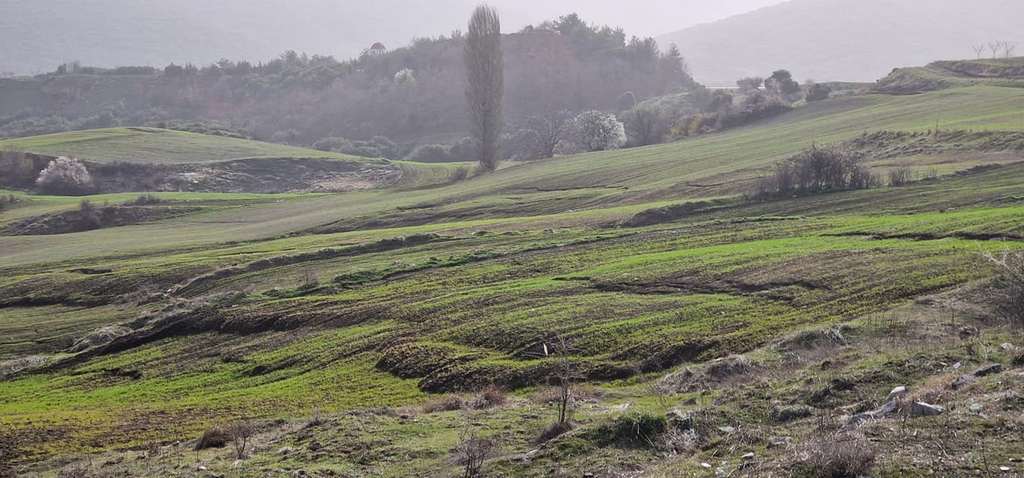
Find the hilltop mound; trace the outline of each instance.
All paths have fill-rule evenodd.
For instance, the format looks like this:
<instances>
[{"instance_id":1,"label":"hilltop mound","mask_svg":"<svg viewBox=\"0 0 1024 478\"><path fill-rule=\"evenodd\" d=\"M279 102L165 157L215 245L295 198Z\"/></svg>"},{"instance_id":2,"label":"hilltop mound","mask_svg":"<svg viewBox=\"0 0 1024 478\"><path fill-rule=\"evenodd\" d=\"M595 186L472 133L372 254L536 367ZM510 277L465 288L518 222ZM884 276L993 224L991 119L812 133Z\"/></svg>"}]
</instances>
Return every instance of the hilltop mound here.
<instances>
[{"instance_id":1,"label":"hilltop mound","mask_svg":"<svg viewBox=\"0 0 1024 478\"><path fill-rule=\"evenodd\" d=\"M1001 86L1024 87L1024 58L951 61L940 61L931 63L924 67L904 68L897 69L878 82L874 89L878 92L892 94L911 94L944 89L959 86L986 84Z\"/></svg>"},{"instance_id":2,"label":"hilltop mound","mask_svg":"<svg viewBox=\"0 0 1024 478\"><path fill-rule=\"evenodd\" d=\"M694 27L659 37L661 44L676 43L685 56L698 80L712 85L731 84L738 78L764 75L779 68L788 68L800 79L859 81L868 82L883 76L895 65L921 65L938 58L974 58L971 46L1001 40L1023 43L1018 20L1024 13L1024 3L1014 0L979 0L971 2L956 0L937 0L925 2L910 0L793 0L749 13Z\"/></svg>"}]
</instances>

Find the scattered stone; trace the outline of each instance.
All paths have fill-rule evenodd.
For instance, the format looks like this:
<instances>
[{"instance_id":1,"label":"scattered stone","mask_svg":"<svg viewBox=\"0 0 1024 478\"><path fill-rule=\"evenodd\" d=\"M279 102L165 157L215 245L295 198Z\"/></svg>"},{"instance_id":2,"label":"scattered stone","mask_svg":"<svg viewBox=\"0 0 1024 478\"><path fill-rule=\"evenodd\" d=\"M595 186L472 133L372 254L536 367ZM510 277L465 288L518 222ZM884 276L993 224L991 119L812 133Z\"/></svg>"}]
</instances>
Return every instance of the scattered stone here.
<instances>
[{"instance_id":1,"label":"scattered stone","mask_svg":"<svg viewBox=\"0 0 1024 478\"><path fill-rule=\"evenodd\" d=\"M971 403L968 408L971 412L975 413L979 413L984 409L983 405L976 403Z\"/></svg>"},{"instance_id":2,"label":"scattered stone","mask_svg":"<svg viewBox=\"0 0 1024 478\"><path fill-rule=\"evenodd\" d=\"M745 454L741 457L745 461L749 461L753 460L756 456L755 453L751 452L749 453Z\"/></svg>"},{"instance_id":3,"label":"scattered stone","mask_svg":"<svg viewBox=\"0 0 1024 478\"><path fill-rule=\"evenodd\" d=\"M291 454L293 451L293 449L289 447L283 447L278 450L278 454L285 456Z\"/></svg>"},{"instance_id":4,"label":"scattered stone","mask_svg":"<svg viewBox=\"0 0 1024 478\"><path fill-rule=\"evenodd\" d=\"M322 446L318 441L314 440L309 443L308 448L310 451L314 452L318 451L323 448L322 447Z\"/></svg>"},{"instance_id":5,"label":"scattered stone","mask_svg":"<svg viewBox=\"0 0 1024 478\"><path fill-rule=\"evenodd\" d=\"M870 420L883 418L893 414L899 409L896 400L887 402L877 409L870 411L856 414L850 417L847 423L848 426L856 426Z\"/></svg>"},{"instance_id":6,"label":"scattered stone","mask_svg":"<svg viewBox=\"0 0 1024 478\"><path fill-rule=\"evenodd\" d=\"M719 427L718 430L726 434L731 434L735 432L735 428L730 426L722 426L724 427Z\"/></svg>"},{"instance_id":7,"label":"scattered stone","mask_svg":"<svg viewBox=\"0 0 1024 478\"><path fill-rule=\"evenodd\" d=\"M1008 472L1012 469L1006 466L1000 466L999 469L1003 472Z\"/></svg>"},{"instance_id":8,"label":"scattered stone","mask_svg":"<svg viewBox=\"0 0 1024 478\"><path fill-rule=\"evenodd\" d=\"M782 447L786 446L789 442L789 437L772 437L769 441L769 447Z\"/></svg>"},{"instance_id":9,"label":"scattered stone","mask_svg":"<svg viewBox=\"0 0 1024 478\"><path fill-rule=\"evenodd\" d=\"M772 413L773 419L778 422L785 423L804 418L809 417L813 415L813 410L811 407L804 405L792 405L790 406L778 406L773 408Z\"/></svg>"},{"instance_id":10,"label":"scattered stone","mask_svg":"<svg viewBox=\"0 0 1024 478\"><path fill-rule=\"evenodd\" d=\"M1015 352L1018 348L1012 344L1008 343L1004 343L1000 346L1003 351L1010 353Z\"/></svg>"},{"instance_id":11,"label":"scattered stone","mask_svg":"<svg viewBox=\"0 0 1024 478\"><path fill-rule=\"evenodd\" d=\"M887 397L886 402L905 398L908 393L908 388L905 386L899 386L892 389L892 390Z\"/></svg>"},{"instance_id":12,"label":"scattered stone","mask_svg":"<svg viewBox=\"0 0 1024 478\"><path fill-rule=\"evenodd\" d=\"M996 363L981 367L973 372L974 377L984 377L990 375L1001 373L1003 370L1003 365Z\"/></svg>"},{"instance_id":13,"label":"scattered stone","mask_svg":"<svg viewBox=\"0 0 1024 478\"><path fill-rule=\"evenodd\" d=\"M944 407L928 404L924 402L914 402L911 406L911 417L933 416L940 415L945 411Z\"/></svg>"},{"instance_id":14,"label":"scattered stone","mask_svg":"<svg viewBox=\"0 0 1024 478\"><path fill-rule=\"evenodd\" d=\"M962 375L952 382L949 386L954 390L958 390L969 385L975 381L976 377L972 375Z\"/></svg>"},{"instance_id":15,"label":"scattered stone","mask_svg":"<svg viewBox=\"0 0 1024 478\"><path fill-rule=\"evenodd\" d=\"M297 470L293 472L292 472L291 476L294 478L305 478L309 477L309 474L304 470Z\"/></svg>"},{"instance_id":16,"label":"scattered stone","mask_svg":"<svg viewBox=\"0 0 1024 478\"><path fill-rule=\"evenodd\" d=\"M711 469L712 467L712 465L708 463L704 462L703 462L699 465L702 467L706 469Z\"/></svg>"},{"instance_id":17,"label":"scattered stone","mask_svg":"<svg viewBox=\"0 0 1024 478\"><path fill-rule=\"evenodd\" d=\"M957 362L951 367L955 370L958 370L963 367L961 362Z\"/></svg>"}]
</instances>

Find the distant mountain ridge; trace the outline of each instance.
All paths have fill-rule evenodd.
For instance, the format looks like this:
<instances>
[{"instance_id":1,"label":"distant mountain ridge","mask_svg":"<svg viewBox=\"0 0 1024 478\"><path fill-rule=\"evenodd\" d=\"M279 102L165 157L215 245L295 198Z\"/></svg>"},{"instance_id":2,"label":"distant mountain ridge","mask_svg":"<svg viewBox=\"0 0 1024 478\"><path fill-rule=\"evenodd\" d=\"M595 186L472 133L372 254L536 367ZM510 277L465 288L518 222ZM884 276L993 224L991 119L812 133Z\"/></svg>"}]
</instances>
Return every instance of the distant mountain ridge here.
<instances>
[{"instance_id":1,"label":"distant mountain ridge","mask_svg":"<svg viewBox=\"0 0 1024 478\"><path fill-rule=\"evenodd\" d=\"M975 58L971 46L1002 40L1018 43L1018 53L1024 54L1024 31L1020 27L1020 19L1024 17L1024 2L1017 0L931 0L924 2L917 0L792 0L785 3L658 37L661 44L676 43L684 54L697 80L714 85L724 85L746 76L765 76L780 68L790 69L797 79L860 81L875 81L897 67L926 64L940 58ZM984 56L992 56L986 49Z\"/></svg>"}]
</instances>

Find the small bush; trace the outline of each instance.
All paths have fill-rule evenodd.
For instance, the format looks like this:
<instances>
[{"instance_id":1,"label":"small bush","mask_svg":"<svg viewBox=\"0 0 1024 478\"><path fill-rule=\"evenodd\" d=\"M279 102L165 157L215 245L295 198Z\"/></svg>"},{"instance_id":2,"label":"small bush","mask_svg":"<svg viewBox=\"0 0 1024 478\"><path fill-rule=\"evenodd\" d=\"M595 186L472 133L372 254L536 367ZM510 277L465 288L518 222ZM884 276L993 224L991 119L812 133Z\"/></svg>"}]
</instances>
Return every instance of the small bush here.
<instances>
[{"instance_id":1,"label":"small bush","mask_svg":"<svg viewBox=\"0 0 1024 478\"><path fill-rule=\"evenodd\" d=\"M200 439L197 442L194 448L197 451L212 448L224 448L228 443L231 437L231 433L220 427L214 427L204 432Z\"/></svg>"},{"instance_id":2,"label":"small bush","mask_svg":"<svg viewBox=\"0 0 1024 478\"><path fill-rule=\"evenodd\" d=\"M310 428L317 427L325 423L320 407L314 407L312 415L305 427Z\"/></svg>"},{"instance_id":3,"label":"small bush","mask_svg":"<svg viewBox=\"0 0 1024 478\"><path fill-rule=\"evenodd\" d=\"M815 83L808 86L805 98L807 102L812 102L821 101L829 98L832 92L831 88L829 86Z\"/></svg>"},{"instance_id":4,"label":"small bush","mask_svg":"<svg viewBox=\"0 0 1024 478\"><path fill-rule=\"evenodd\" d=\"M893 187L900 187L912 183L912 170L908 167L904 166L900 166L889 171L889 185Z\"/></svg>"},{"instance_id":5,"label":"small bush","mask_svg":"<svg viewBox=\"0 0 1024 478\"><path fill-rule=\"evenodd\" d=\"M1006 251L1000 254L986 254L986 258L996 269L998 275L994 284L991 300L995 313L1007 321L1014 328L1024 328L1024 253Z\"/></svg>"},{"instance_id":6,"label":"small bush","mask_svg":"<svg viewBox=\"0 0 1024 478\"><path fill-rule=\"evenodd\" d=\"M78 212L79 230L90 230L100 228L102 225L102 219L99 211L89 200L82 200L80 203Z\"/></svg>"},{"instance_id":7,"label":"small bush","mask_svg":"<svg viewBox=\"0 0 1024 478\"><path fill-rule=\"evenodd\" d=\"M307 269L302 272L301 279L301 283L298 290L307 291L317 289L320 285L320 281L319 277L316 272L310 269Z\"/></svg>"},{"instance_id":8,"label":"small bush","mask_svg":"<svg viewBox=\"0 0 1024 478\"><path fill-rule=\"evenodd\" d=\"M452 182L459 182L463 181L467 179L469 175L469 168L464 166L460 166L454 170L450 177Z\"/></svg>"},{"instance_id":9,"label":"small bush","mask_svg":"<svg viewBox=\"0 0 1024 478\"><path fill-rule=\"evenodd\" d=\"M623 445L647 447L654 447L661 434L667 430L667 419L663 416L645 412L634 412L616 418L613 422L602 427L599 432L606 440Z\"/></svg>"},{"instance_id":10,"label":"small bush","mask_svg":"<svg viewBox=\"0 0 1024 478\"><path fill-rule=\"evenodd\" d=\"M875 461L876 455L866 438L862 435L854 433L829 433L808 441L797 454L798 463L793 466L794 475L809 478L855 478L861 476L867 476Z\"/></svg>"},{"instance_id":11,"label":"small bush","mask_svg":"<svg viewBox=\"0 0 1024 478\"><path fill-rule=\"evenodd\" d=\"M496 444L493 440L479 437L475 434L464 432L459 443L455 449L453 455L453 461L458 465L463 466L463 478L477 478L482 476L483 466L486 460L494 454L497 448Z\"/></svg>"},{"instance_id":12,"label":"small bush","mask_svg":"<svg viewBox=\"0 0 1024 478\"><path fill-rule=\"evenodd\" d=\"M446 395L428 401L422 405L421 410L427 414L440 412L461 410L465 405L464 401L459 395Z\"/></svg>"},{"instance_id":13,"label":"small bush","mask_svg":"<svg viewBox=\"0 0 1024 478\"><path fill-rule=\"evenodd\" d=\"M90 470L85 464L77 463L75 464L68 465L61 469L57 476L59 478L88 478Z\"/></svg>"},{"instance_id":14,"label":"small bush","mask_svg":"<svg viewBox=\"0 0 1024 478\"><path fill-rule=\"evenodd\" d=\"M492 385L482 390L469 404L470 408L477 410L487 409L497 407L505 404L507 400L506 392L499 387Z\"/></svg>"},{"instance_id":15,"label":"small bush","mask_svg":"<svg viewBox=\"0 0 1024 478\"><path fill-rule=\"evenodd\" d=\"M37 188L44 193L60 195L85 195L94 191L93 179L85 166L76 158L60 157L51 161L47 167L41 171L36 181Z\"/></svg>"},{"instance_id":16,"label":"small bush","mask_svg":"<svg viewBox=\"0 0 1024 478\"><path fill-rule=\"evenodd\" d=\"M132 201L126 204L136 206L144 206L160 204L164 201L157 196L152 194L142 194Z\"/></svg>"},{"instance_id":17,"label":"small bush","mask_svg":"<svg viewBox=\"0 0 1024 478\"><path fill-rule=\"evenodd\" d=\"M256 428L251 423L244 421L240 421L232 424L230 434L237 459L244 459L251 440L256 432Z\"/></svg>"}]
</instances>

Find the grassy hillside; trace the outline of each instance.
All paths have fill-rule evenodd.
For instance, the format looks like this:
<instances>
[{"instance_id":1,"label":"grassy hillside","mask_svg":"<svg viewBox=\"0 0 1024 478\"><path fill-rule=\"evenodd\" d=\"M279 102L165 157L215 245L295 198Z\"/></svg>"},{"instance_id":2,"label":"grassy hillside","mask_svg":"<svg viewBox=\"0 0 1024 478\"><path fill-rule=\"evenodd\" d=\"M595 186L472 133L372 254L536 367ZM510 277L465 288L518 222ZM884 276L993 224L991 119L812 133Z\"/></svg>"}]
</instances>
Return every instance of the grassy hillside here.
<instances>
[{"instance_id":1,"label":"grassy hillside","mask_svg":"<svg viewBox=\"0 0 1024 478\"><path fill-rule=\"evenodd\" d=\"M152 128L113 128L62 133L0 141L0 149L23 151L54 156L73 156L85 160L106 163L119 161L137 163L157 163L164 164L212 162L256 158L319 158L374 162L370 160L315 150L234 138Z\"/></svg>"},{"instance_id":2,"label":"grassy hillside","mask_svg":"<svg viewBox=\"0 0 1024 478\"><path fill-rule=\"evenodd\" d=\"M934 62L924 67L906 68L897 69L878 82L875 89L881 92L900 94L918 93L956 87L976 85L992 85L1024 88L1024 58L1009 58L1007 59L996 59Z\"/></svg>"},{"instance_id":3,"label":"grassy hillside","mask_svg":"<svg viewBox=\"0 0 1024 478\"><path fill-rule=\"evenodd\" d=\"M981 253L1024 249L1024 152L1020 146L1024 89L981 85L908 96L868 95L823 101L748 127L665 145L517 164L457 183L439 183L441 171L415 171L423 181L382 190L277 196L160 194L168 203L198 206L188 215L144 224L53 236L0 236L0 348L1 371L34 370L0 379L0 424L21 474L55 475L70 456L92 456L94 470L184 477L202 466L210 473L237 476L301 470L313 476L444 476L460 472L451 452L468 430L494 440L500 449L485 463L489 473L501 476L583 475L704 476L705 463L747 476L787 475L810 462L805 449L851 446L877 450L872 470L879 476L955 475L966 469L1013 465L1018 425L1020 371L1014 363L1019 337L988 311L980 295L995 273ZM876 172L903 165L922 173L908 185L756 202L743 196L774 163L810 145L855 140ZM877 420L851 431L842 427L849 415L874 408L897 385L910 385L914 398L947 407L940 417ZM536 438L555 416L548 383L565 366L581 384L575 399L575 429L545 444ZM249 419L259 428L249 458L236 464L229 449L190 451L205 429ZM70 200L17 194L19 201L0 214L0 221L75 206ZM957 375L994 361L1012 369L951 392L947 386ZM634 228L622 224L641 211L668 206L679 213ZM109 341L92 333L93 347L68 348L101 326L123 325ZM692 415L690 429L666 425L665 414L673 408ZM503 403L483 401L478 392L491 383L507 388ZM801 404L797 418L781 420L776 408ZM955 457L940 453L952 448L970 450ZM436 404L464 400L464 408ZM943 433L951 425L965 435Z\"/></svg>"}]
</instances>

